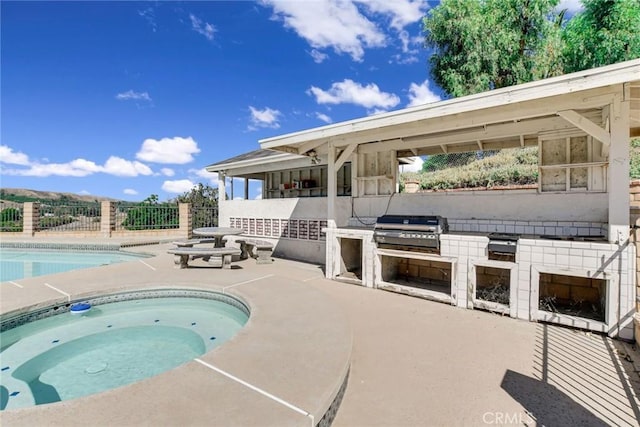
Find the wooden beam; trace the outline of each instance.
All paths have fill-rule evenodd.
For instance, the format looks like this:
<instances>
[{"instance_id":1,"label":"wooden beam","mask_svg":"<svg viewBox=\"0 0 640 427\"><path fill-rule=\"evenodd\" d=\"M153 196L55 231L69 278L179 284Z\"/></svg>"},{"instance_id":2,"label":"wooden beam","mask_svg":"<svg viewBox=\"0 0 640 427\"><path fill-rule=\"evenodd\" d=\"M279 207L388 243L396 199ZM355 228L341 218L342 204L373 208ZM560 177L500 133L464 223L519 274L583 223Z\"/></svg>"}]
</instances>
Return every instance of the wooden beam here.
<instances>
[{"instance_id":1,"label":"wooden beam","mask_svg":"<svg viewBox=\"0 0 640 427\"><path fill-rule=\"evenodd\" d=\"M389 141L384 141L359 145L358 153L370 153L378 151L419 149L446 144L450 149L454 144L469 143L477 144L477 141L482 141L484 147L493 139L518 138L522 135L536 135L540 132L552 132L576 128L560 117L555 116L515 123L511 122L486 126L472 129L466 129L455 132L450 132L431 135L424 135L409 137L403 140L398 139Z\"/></svg>"},{"instance_id":2,"label":"wooden beam","mask_svg":"<svg viewBox=\"0 0 640 427\"><path fill-rule=\"evenodd\" d=\"M524 147L525 145L524 139L524 135L521 134L520 137L520 143L521 147Z\"/></svg>"},{"instance_id":3,"label":"wooden beam","mask_svg":"<svg viewBox=\"0 0 640 427\"><path fill-rule=\"evenodd\" d=\"M611 137L610 133L582 115L573 110L563 110L556 113L568 122L581 129L590 135L607 145L611 145Z\"/></svg>"},{"instance_id":4,"label":"wooden beam","mask_svg":"<svg viewBox=\"0 0 640 427\"><path fill-rule=\"evenodd\" d=\"M448 151L447 146L445 144L441 144L440 147L445 155L446 153L447 155Z\"/></svg>"},{"instance_id":5,"label":"wooden beam","mask_svg":"<svg viewBox=\"0 0 640 427\"><path fill-rule=\"evenodd\" d=\"M304 144L298 147L295 153L298 154L304 154L326 143L328 143L328 141L324 140L315 140Z\"/></svg>"},{"instance_id":6,"label":"wooden beam","mask_svg":"<svg viewBox=\"0 0 640 427\"><path fill-rule=\"evenodd\" d=\"M479 140L478 139L477 143L479 150L481 151L485 150L483 148L483 143Z\"/></svg>"},{"instance_id":7,"label":"wooden beam","mask_svg":"<svg viewBox=\"0 0 640 427\"><path fill-rule=\"evenodd\" d=\"M572 108L579 104L581 109L600 108L614 100L610 88L601 88L586 94L570 94L559 98L534 100L525 105L517 104L511 104L479 110L462 114L452 114L447 110L442 111L442 116L419 119L409 123L397 124L381 123L379 127L374 130L359 130L355 128L352 132L342 135L336 135L332 140L336 146L343 146L353 143L373 143L380 141L424 135L430 133L437 133L449 131L454 131L486 124L491 125L507 122L547 117L555 114L558 109L562 110Z\"/></svg>"},{"instance_id":8,"label":"wooden beam","mask_svg":"<svg viewBox=\"0 0 640 427\"><path fill-rule=\"evenodd\" d=\"M340 169L345 162L351 155L354 151L357 148L358 144L349 144L351 145L347 146L337 158L335 163L335 167L336 171Z\"/></svg>"}]
</instances>

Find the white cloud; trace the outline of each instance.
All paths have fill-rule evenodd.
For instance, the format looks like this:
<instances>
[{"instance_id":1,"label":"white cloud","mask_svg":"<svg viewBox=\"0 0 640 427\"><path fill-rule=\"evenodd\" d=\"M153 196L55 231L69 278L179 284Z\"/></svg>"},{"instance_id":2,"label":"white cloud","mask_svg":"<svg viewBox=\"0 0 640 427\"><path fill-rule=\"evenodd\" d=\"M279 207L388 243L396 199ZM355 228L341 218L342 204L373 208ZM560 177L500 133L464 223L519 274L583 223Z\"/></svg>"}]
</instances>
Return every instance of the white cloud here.
<instances>
[{"instance_id":1,"label":"white cloud","mask_svg":"<svg viewBox=\"0 0 640 427\"><path fill-rule=\"evenodd\" d=\"M112 155L105 163L102 171L108 174L117 176L132 177L143 175L147 176L153 174L152 170L146 165L138 161L130 161Z\"/></svg>"},{"instance_id":2,"label":"white cloud","mask_svg":"<svg viewBox=\"0 0 640 427\"><path fill-rule=\"evenodd\" d=\"M123 190L123 193L127 195L137 195L138 193L139 192L134 189L133 189L128 188Z\"/></svg>"},{"instance_id":3,"label":"white cloud","mask_svg":"<svg viewBox=\"0 0 640 427\"><path fill-rule=\"evenodd\" d=\"M321 63L326 59L328 58L328 55L315 49L312 49L310 53L315 63Z\"/></svg>"},{"instance_id":4,"label":"white cloud","mask_svg":"<svg viewBox=\"0 0 640 427\"><path fill-rule=\"evenodd\" d=\"M82 159L77 159L67 163L49 163L45 164L35 163L31 164L28 169L13 169L3 170L3 173L7 175L26 176L41 177L54 176L61 176L84 177L100 171L101 167L97 165L93 162Z\"/></svg>"},{"instance_id":5,"label":"white cloud","mask_svg":"<svg viewBox=\"0 0 640 427\"><path fill-rule=\"evenodd\" d=\"M326 91L313 86L306 92L316 97L316 102L320 104L339 104L348 103L358 105L367 108L390 108L395 106L401 101L397 95L380 91L377 85L372 83L365 86L346 78L344 81L331 84L331 88Z\"/></svg>"},{"instance_id":6,"label":"white cloud","mask_svg":"<svg viewBox=\"0 0 640 427\"><path fill-rule=\"evenodd\" d=\"M302 1L278 0L262 0L261 4L273 9L274 19L282 21L285 27L293 30L299 36L307 41L313 49L331 48L337 53L350 55L354 61L362 61L366 49L388 46L389 38L395 34L384 34L389 27L397 34L401 32L406 26L419 21L426 13L428 2L421 0L328 0ZM381 26L375 23L381 21Z\"/></svg>"},{"instance_id":7,"label":"white cloud","mask_svg":"<svg viewBox=\"0 0 640 427\"><path fill-rule=\"evenodd\" d=\"M6 145L0 145L0 163L3 163L17 165L29 165L30 163L29 159L27 155L21 152L14 152L12 148Z\"/></svg>"},{"instance_id":8,"label":"white cloud","mask_svg":"<svg viewBox=\"0 0 640 427\"><path fill-rule=\"evenodd\" d=\"M406 26L420 20L425 16L426 10L426 2L422 0L357 0L357 2L363 5L369 10L374 13L382 14L390 19L390 26L400 32Z\"/></svg>"},{"instance_id":9,"label":"white cloud","mask_svg":"<svg viewBox=\"0 0 640 427\"><path fill-rule=\"evenodd\" d=\"M318 119L326 123L332 123L333 121L329 116L323 113L317 112L315 114Z\"/></svg>"},{"instance_id":10,"label":"white cloud","mask_svg":"<svg viewBox=\"0 0 640 427\"><path fill-rule=\"evenodd\" d=\"M183 138L181 137L175 137L171 138L164 138L157 140L151 138L144 140L141 148L136 154L136 158L143 161L165 164L184 164L194 161L193 155L201 152L197 144L192 137Z\"/></svg>"},{"instance_id":11,"label":"white cloud","mask_svg":"<svg viewBox=\"0 0 640 427\"><path fill-rule=\"evenodd\" d=\"M85 190L82 190L77 193L80 195L90 195L91 193L89 191Z\"/></svg>"},{"instance_id":12,"label":"white cloud","mask_svg":"<svg viewBox=\"0 0 640 427\"><path fill-rule=\"evenodd\" d=\"M165 181L162 186L162 190L170 193L181 194L190 191L196 185L191 181L187 179L182 179L184 180Z\"/></svg>"},{"instance_id":13,"label":"white cloud","mask_svg":"<svg viewBox=\"0 0 640 427\"><path fill-rule=\"evenodd\" d=\"M372 110L367 111L367 115L370 116L381 114L388 112L387 110L377 108Z\"/></svg>"},{"instance_id":14,"label":"white cloud","mask_svg":"<svg viewBox=\"0 0 640 427\"><path fill-rule=\"evenodd\" d=\"M429 87L429 81L425 80L422 84L411 83L409 90L409 100L408 107L430 103L436 102L441 99L438 95L432 92Z\"/></svg>"},{"instance_id":15,"label":"white cloud","mask_svg":"<svg viewBox=\"0 0 640 427\"><path fill-rule=\"evenodd\" d=\"M197 177L211 180L212 181L217 180L217 173L208 172L205 168L200 168L202 169L189 169L189 174L191 174Z\"/></svg>"},{"instance_id":16,"label":"white cloud","mask_svg":"<svg viewBox=\"0 0 640 427\"><path fill-rule=\"evenodd\" d=\"M216 31L215 27L211 24L203 21L199 18L192 14L189 15L191 21L192 29L198 33L206 37L210 41L214 39L214 34Z\"/></svg>"},{"instance_id":17,"label":"white cloud","mask_svg":"<svg viewBox=\"0 0 640 427\"><path fill-rule=\"evenodd\" d=\"M281 20L286 28L291 29L304 39L315 49L331 48L337 53L350 55L354 61L362 61L365 47L382 47L386 45L385 34L371 21L362 15L354 3L350 1L338 0L308 1L262 0L262 4L273 8L275 19Z\"/></svg>"},{"instance_id":18,"label":"white cloud","mask_svg":"<svg viewBox=\"0 0 640 427\"><path fill-rule=\"evenodd\" d=\"M175 171L173 169L167 168L162 168L160 171L161 174L168 177L171 177L175 175Z\"/></svg>"},{"instance_id":19,"label":"white cloud","mask_svg":"<svg viewBox=\"0 0 640 427\"><path fill-rule=\"evenodd\" d=\"M138 11L139 17L140 16L145 19L152 29L154 33L155 32L157 31L157 24L155 15L155 11L153 7L149 7L145 9L140 11Z\"/></svg>"},{"instance_id":20,"label":"white cloud","mask_svg":"<svg viewBox=\"0 0 640 427\"><path fill-rule=\"evenodd\" d=\"M125 101L130 100L152 102L152 100L148 92L136 92L132 90L128 90L128 91L116 94L116 99Z\"/></svg>"},{"instance_id":21,"label":"white cloud","mask_svg":"<svg viewBox=\"0 0 640 427\"><path fill-rule=\"evenodd\" d=\"M560 10L567 9L567 10L570 14L574 14L584 8L583 7L581 0L560 0L559 4L557 5L556 10Z\"/></svg>"},{"instance_id":22,"label":"white cloud","mask_svg":"<svg viewBox=\"0 0 640 427\"><path fill-rule=\"evenodd\" d=\"M263 198L262 192L262 188L257 188L256 191L257 193L254 199L259 200Z\"/></svg>"},{"instance_id":23,"label":"white cloud","mask_svg":"<svg viewBox=\"0 0 640 427\"><path fill-rule=\"evenodd\" d=\"M251 114L251 124L249 127L250 130L255 130L258 128L272 128L276 129L280 127L279 118L283 114L279 111L266 107L262 110L257 109L250 105L249 107Z\"/></svg>"},{"instance_id":24,"label":"white cloud","mask_svg":"<svg viewBox=\"0 0 640 427\"><path fill-rule=\"evenodd\" d=\"M12 164L29 167L22 169L3 169L2 173L6 175L42 177L53 176L69 176L82 177L92 175L96 173L104 173L109 175L122 176L129 176L150 175L153 173L149 167L143 163L123 159L119 157L112 156L106 161L104 165L100 165L90 160L82 159L75 159L65 163L53 163L25 162L26 155L18 153L17 161L14 159ZM3 162L7 162L7 158L11 158L10 154L16 155L10 147L1 146L0 153L7 152L7 156L2 156Z\"/></svg>"},{"instance_id":25,"label":"white cloud","mask_svg":"<svg viewBox=\"0 0 640 427\"><path fill-rule=\"evenodd\" d=\"M421 157L417 156L416 157L412 157L408 158L413 162L409 164L404 164L400 166L401 170L401 172L418 172L422 170L423 159Z\"/></svg>"}]
</instances>

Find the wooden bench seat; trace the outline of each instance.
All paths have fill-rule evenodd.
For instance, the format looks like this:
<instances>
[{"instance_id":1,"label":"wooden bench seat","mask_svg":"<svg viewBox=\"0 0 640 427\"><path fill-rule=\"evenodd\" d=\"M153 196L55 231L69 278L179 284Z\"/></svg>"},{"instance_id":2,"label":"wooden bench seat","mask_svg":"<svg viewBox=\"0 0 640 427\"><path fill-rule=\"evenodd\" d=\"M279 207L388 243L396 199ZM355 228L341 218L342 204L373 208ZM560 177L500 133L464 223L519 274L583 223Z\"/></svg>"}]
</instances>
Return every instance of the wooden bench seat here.
<instances>
[{"instance_id":1,"label":"wooden bench seat","mask_svg":"<svg viewBox=\"0 0 640 427\"><path fill-rule=\"evenodd\" d=\"M189 260L192 259L201 258L212 266L226 269L230 269L231 267L232 256L241 254L241 249L228 247L218 248L207 248L185 247L179 247L177 248L169 249L168 253L175 255L174 262L182 268L187 268Z\"/></svg>"},{"instance_id":2,"label":"wooden bench seat","mask_svg":"<svg viewBox=\"0 0 640 427\"><path fill-rule=\"evenodd\" d=\"M248 238L243 238L241 239L236 239L236 243L240 244L241 255L240 258L245 259L251 257L255 259L257 264L268 264L274 261L271 256L274 246L271 242ZM254 252L254 247L255 249L255 255Z\"/></svg>"}]
</instances>

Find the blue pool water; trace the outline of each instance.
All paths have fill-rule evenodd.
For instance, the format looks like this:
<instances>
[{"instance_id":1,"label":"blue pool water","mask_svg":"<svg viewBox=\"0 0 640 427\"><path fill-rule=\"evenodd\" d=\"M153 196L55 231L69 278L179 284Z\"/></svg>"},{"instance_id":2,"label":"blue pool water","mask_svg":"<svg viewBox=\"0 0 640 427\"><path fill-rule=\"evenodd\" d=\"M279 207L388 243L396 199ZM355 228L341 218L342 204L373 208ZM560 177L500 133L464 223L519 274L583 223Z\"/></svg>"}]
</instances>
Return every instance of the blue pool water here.
<instances>
[{"instance_id":1,"label":"blue pool water","mask_svg":"<svg viewBox=\"0 0 640 427\"><path fill-rule=\"evenodd\" d=\"M0 282L51 274L114 263L133 260L141 257L141 255L132 254L116 251L103 251L99 252L87 251L81 251L25 249L16 249L0 248Z\"/></svg>"},{"instance_id":2,"label":"blue pool water","mask_svg":"<svg viewBox=\"0 0 640 427\"><path fill-rule=\"evenodd\" d=\"M248 312L224 301L192 297L174 297L140 299L95 305L86 314L74 315L67 311L0 332L0 375L1 409L10 409L68 400L122 386L156 375L185 363L227 341L241 329L248 320Z\"/></svg>"}]
</instances>

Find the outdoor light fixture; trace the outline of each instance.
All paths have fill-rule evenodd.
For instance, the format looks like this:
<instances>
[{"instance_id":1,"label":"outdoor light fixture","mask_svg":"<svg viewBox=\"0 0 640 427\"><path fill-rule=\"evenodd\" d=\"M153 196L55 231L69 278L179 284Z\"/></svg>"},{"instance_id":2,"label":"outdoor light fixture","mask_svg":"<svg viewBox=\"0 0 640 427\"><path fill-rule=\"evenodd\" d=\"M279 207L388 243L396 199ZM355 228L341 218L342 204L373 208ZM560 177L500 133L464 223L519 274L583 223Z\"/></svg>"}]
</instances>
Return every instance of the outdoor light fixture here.
<instances>
[{"instance_id":1,"label":"outdoor light fixture","mask_svg":"<svg viewBox=\"0 0 640 427\"><path fill-rule=\"evenodd\" d=\"M312 150L307 153L307 154L311 159L311 163L315 165L321 163L321 159L318 156L315 150Z\"/></svg>"}]
</instances>

